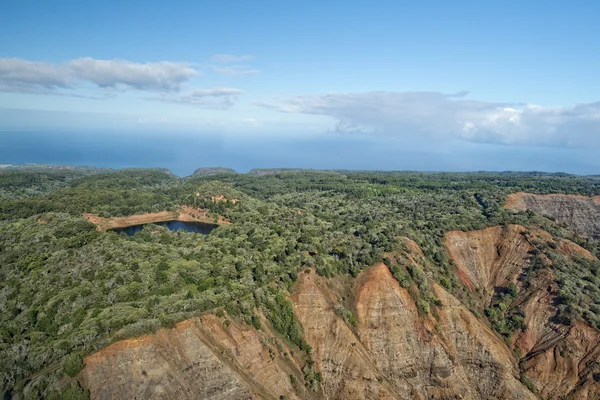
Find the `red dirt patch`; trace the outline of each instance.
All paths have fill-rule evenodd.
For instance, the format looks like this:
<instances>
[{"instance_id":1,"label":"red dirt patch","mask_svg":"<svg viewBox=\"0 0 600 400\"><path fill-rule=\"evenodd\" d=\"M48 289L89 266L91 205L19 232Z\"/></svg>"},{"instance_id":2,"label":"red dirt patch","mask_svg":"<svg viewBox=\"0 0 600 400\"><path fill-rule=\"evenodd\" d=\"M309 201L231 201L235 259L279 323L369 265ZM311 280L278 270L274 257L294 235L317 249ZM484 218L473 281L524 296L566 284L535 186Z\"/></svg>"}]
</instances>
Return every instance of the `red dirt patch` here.
<instances>
[{"instance_id":1,"label":"red dirt patch","mask_svg":"<svg viewBox=\"0 0 600 400\"><path fill-rule=\"evenodd\" d=\"M405 244L406 244L411 252L419 255L424 258L424 255L421 248L412 240L407 237L401 237L400 240Z\"/></svg>"},{"instance_id":2,"label":"red dirt patch","mask_svg":"<svg viewBox=\"0 0 600 400\"><path fill-rule=\"evenodd\" d=\"M559 239L558 244L558 249L561 254L568 256L576 256L584 258L591 260L596 260L596 257L592 253L573 242L563 239Z\"/></svg>"},{"instance_id":3,"label":"red dirt patch","mask_svg":"<svg viewBox=\"0 0 600 400\"><path fill-rule=\"evenodd\" d=\"M469 291L473 292L473 285L464 270L459 267L457 267L457 275L459 279L469 290Z\"/></svg>"},{"instance_id":4,"label":"red dirt patch","mask_svg":"<svg viewBox=\"0 0 600 400\"><path fill-rule=\"evenodd\" d=\"M166 211L152 213L133 215L125 217L116 217L104 218L94 214L84 212L83 217L97 226L97 230L104 231L117 228L123 228L128 226L169 221L174 220L185 222L194 222L215 223L214 218L208 217L208 211L197 208L193 208L188 206L184 206L174 212ZM227 225L231 223L229 220L219 215L216 225Z\"/></svg>"},{"instance_id":5,"label":"red dirt patch","mask_svg":"<svg viewBox=\"0 0 600 400\"><path fill-rule=\"evenodd\" d=\"M492 294L495 286L504 286L515 279L516 275L527 265L531 246L522 235L526 228L518 225L510 225L504 229L500 226L491 227L481 230L465 232L459 231L452 231L447 233L445 239L445 246L456 267L456 271L459 278L470 290L480 289L487 301L488 296Z\"/></svg>"},{"instance_id":6,"label":"red dirt patch","mask_svg":"<svg viewBox=\"0 0 600 400\"><path fill-rule=\"evenodd\" d=\"M523 192L519 192L517 193L509 194L506 199L505 206L505 207L514 211L525 211L527 208L523 199L524 195L526 195L527 194Z\"/></svg>"}]
</instances>

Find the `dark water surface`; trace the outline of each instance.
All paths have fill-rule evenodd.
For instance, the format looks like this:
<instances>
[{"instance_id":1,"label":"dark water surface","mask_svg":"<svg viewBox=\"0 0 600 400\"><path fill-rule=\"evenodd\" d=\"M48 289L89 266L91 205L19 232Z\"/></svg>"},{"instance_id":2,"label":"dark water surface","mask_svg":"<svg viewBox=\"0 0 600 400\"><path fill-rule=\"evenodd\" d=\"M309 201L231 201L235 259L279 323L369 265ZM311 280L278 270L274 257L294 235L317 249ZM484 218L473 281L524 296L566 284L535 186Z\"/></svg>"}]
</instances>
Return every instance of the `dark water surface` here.
<instances>
[{"instance_id":1,"label":"dark water surface","mask_svg":"<svg viewBox=\"0 0 600 400\"><path fill-rule=\"evenodd\" d=\"M172 231L185 230L183 231L198 233L206 235L210 233L214 229L218 227L218 225L214 224L199 222L184 222L173 220L174 221L157 222L153 224L163 226ZM132 225L127 227L111 229L111 231L118 233L125 232L129 237L140 231L148 224L140 224L138 225Z\"/></svg>"}]
</instances>

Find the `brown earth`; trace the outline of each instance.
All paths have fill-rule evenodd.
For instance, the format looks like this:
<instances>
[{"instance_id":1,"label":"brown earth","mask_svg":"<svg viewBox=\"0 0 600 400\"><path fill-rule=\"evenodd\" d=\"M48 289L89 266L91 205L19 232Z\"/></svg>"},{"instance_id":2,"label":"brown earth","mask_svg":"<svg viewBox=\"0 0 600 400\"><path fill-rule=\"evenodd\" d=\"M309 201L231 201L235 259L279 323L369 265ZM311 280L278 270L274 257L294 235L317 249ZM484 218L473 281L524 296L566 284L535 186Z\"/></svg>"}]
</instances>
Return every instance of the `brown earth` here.
<instances>
[{"instance_id":1,"label":"brown earth","mask_svg":"<svg viewBox=\"0 0 600 400\"><path fill-rule=\"evenodd\" d=\"M84 212L83 217L97 226L97 230L104 231L117 228L123 228L128 226L169 221L175 220L183 222L201 222L215 224L214 218L208 216L208 210L184 206L176 211L165 211L127 216L128 217L116 217L104 218L94 214ZM216 225L226 225L231 223L229 220L219 215Z\"/></svg>"},{"instance_id":2,"label":"brown earth","mask_svg":"<svg viewBox=\"0 0 600 400\"><path fill-rule=\"evenodd\" d=\"M359 322L359 335L385 377L392 385L401 398L469 398L473 399L536 398L518 380L517 366L508 349L494 334L451 295L438 285L433 285L434 294L441 300L442 306L436 309L437 317L424 317L419 314L415 303L408 290L400 287L384 264L379 264L360 275L357 296L357 314Z\"/></svg>"},{"instance_id":3,"label":"brown earth","mask_svg":"<svg viewBox=\"0 0 600 400\"><path fill-rule=\"evenodd\" d=\"M316 369L322 373L323 381L314 393L304 388L300 360L291 355L293 351L269 329L266 321L261 331L233 322L226 328L220 318L209 315L182 322L172 329L162 329L155 334L116 343L85 359L86 366L80 376L81 383L90 390L93 399L139 398L233 398L316 398L341 399L468 398L472 399L535 398L519 381L516 361L507 347L482 323L455 298L437 285L433 286L434 295L444 304L436 309L436 318L421 316L408 290L400 287L385 265L380 263L362 273L355 279L323 278L313 272L301 274L291 297L297 317L303 327L306 340L311 347ZM351 299L349 307L357 318L355 326L340 316L339 309L343 298ZM417 253L405 256L417 261L421 256ZM414 243L407 242L409 247L418 249Z\"/></svg>"},{"instance_id":4,"label":"brown earth","mask_svg":"<svg viewBox=\"0 0 600 400\"><path fill-rule=\"evenodd\" d=\"M514 211L522 211L531 210L565 224L576 233L586 237L595 238L600 238L600 196L590 197L579 195L553 194L539 195L520 192L511 194L507 198L505 207Z\"/></svg>"},{"instance_id":5,"label":"brown earth","mask_svg":"<svg viewBox=\"0 0 600 400\"><path fill-rule=\"evenodd\" d=\"M311 346L314 366L322 375L322 381L314 392L306 388L303 379L301 353L272 331L264 316L261 330L211 315L205 315L182 322L171 329L162 329L156 333L118 342L86 358L86 366L78 377L93 399L147 398L152 399L322 399L530 399L543 398L600 399L600 332L580 321L567 328L549 322L555 311L553 302L557 288L550 268L538 277L531 290L520 287L515 302L525 311L527 328L514 336L509 346L444 288L429 280L431 292L440 302L428 315L421 314L414 299L419 292L416 286L409 289L401 287L384 264L380 263L362 272L356 279L346 277L324 278L309 270L300 274L290 297L307 342ZM494 285L520 284L516 278L527 265L527 251L532 247L527 238L542 239L549 235L541 230L524 235L525 228L515 225L470 232L450 232L445 240L457 268L474 288L489 297L493 295ZM423 260L422 252L414 242L404 238L407 250L398 257L417 264ZM557 251L587 257L591 255L573 243L555 240ZM537 390L537 394L531 393L519 379L522 371ZM519 361L513 350L519 350L523 356ZM347 319L350 312L356 320Z\"/></svg>"},{"instance_id":6,"label":"brown earth","mask_svg":"<svg viewBox=\"0 0 600 400\"><path fill-rule=\"evenodd\" d=\"M458 270L458 276L468 288L472 288L481 294L486 306L494 293L494 288L500 286L505 287L514 282L523 268L528 262L531 246L522 234L526 228L516 225L512 225L505 229L499 226L477 231L464 232L460 231L454 231L446 234L445 245Z\"/></svg>"},{"instance_id":7,"label":"brown earth","mask_svg":"<svg viewBox=\"0 0 600 400\"><path fill-rule=\"evenodd\" d=\"M218 202L225 202L229 200L232 204L235 204L240 200L236 199L228 199L224 196L222 195L218 195L216 196L212 196L211 199L213 203Z\"/></svg>"},{"instance_id":8,"label":"brown earth","mask_svg":"<svg viewBox=\"0 0 600 400\"><path fill-rule=\"evenodd\" d=\"M517 278L529 265L528 252L535 247L529 240L555 244L556 252L564 255L595 259L593 255L573 242L562 239L554 239L549 233L532 228L528 236L524 235L525 227L512 225L505 228L496 227L470 232L449 232L446 236L446 246L457 267L460 276L464 276L468 287L479 289L482 294L484 308L492 299L496 288L506 288L513 281L519 290L511 306L519 309L525 314L524 329L512 336L511 347L522 355L523 372L544 398L552 398L595 399L600 398L600 357L600 331L580 321L569 327L552 322L557 310L555 306L559 288L551 268L540 271L530 285L524 286Z\"/></svg>"},{"instance_id":9,"label":"brown earth","mask_svg":"<svg viewBox=\"0 0 600 400\"><path fill-rule=\"evenodd\" d=\"M406 237L402 237L401 236L400 241L407 246L410 251L406 254L411 257L416 256L424 257L424 255L421 248L412 240Z\"/></svg>"},{"instance_id":10,"label":"brown earth","mask_svg":"<svg viewBox=\"0 0 600 400\"><path fill-rule=\"evenodd\" d=\"M292 297L295 312L304 330L305 339L312 348L313 356L317 368L323 375L323 383L322 388L325 399L351 399L372 398L385 399L398 398L393 392L388 384L382 379L382 375L368 351L357 336L355 331L335 312L333 305L337 303L337 296L328 290L326 280L312 272L308 274L302 273L299 278L299 282Z\"/></svg>"},{"instance_id":11,"label":"brown earth","mask_svg":"<svg viewBox=\"0 0 600 400\"><path fill-rule=\"evenodd\" d=\"M268 334L233 322L226 328L220 319L212 315L182 321L172 329L161 329L157 333L118 342L86 358L85 367L79 376L84 387L89 388L92 399L123 399L127 398L152 399L277 399L283 396L290 399L312 398L303 387L291 383L290 375L301 377L295 360L288 355L280 354Z\"/></svg>"},{"instance_id":12,"label":"brown earth","mask_svg":"<svg viewBox=\"0 0 600 400\"><path fill-rule=\"evenodd\" d=\"M476 231L463 232L459 231L447 232L445 240L445 245L457 268L457 274L463 283L472 290L481 293L486 305L495 293L495 288L506 287L512 282L517 283L517 279L522 270L529 265L530 252L534 247L523 233L529 230L519 225L510 225L505 228L498 226ZM576 256L586 258L591 260L595 258L589 251L568 240L553 237L547 232L537 229L530 229L529 233L531 237L542 242L555 244L557 253L571 257Z\"/></svg>"},{"instance_id":13,"label":"brown earth","mask_svg":"<svg viewBox=\"0 0 600 400\"><path fill-rule=\"evenodd\" d=\"M600 370L599 366L600 354L600 332L586 324L581 322L577 322L554 340L543 342L533 348L523 364L523 368L526 374L538 389L543 398L555 398L559 396L568 394L571 399L600 399Z\"/></svg>"}]
</instances>

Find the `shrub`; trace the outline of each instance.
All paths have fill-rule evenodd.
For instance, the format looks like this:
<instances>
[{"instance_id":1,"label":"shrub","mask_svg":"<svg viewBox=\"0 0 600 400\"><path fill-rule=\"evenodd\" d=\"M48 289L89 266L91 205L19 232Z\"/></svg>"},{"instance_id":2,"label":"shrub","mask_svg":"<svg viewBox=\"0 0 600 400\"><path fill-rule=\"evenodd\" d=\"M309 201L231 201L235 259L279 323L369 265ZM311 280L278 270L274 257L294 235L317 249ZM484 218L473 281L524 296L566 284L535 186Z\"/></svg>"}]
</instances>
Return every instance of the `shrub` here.
<instances>
[{"instance_id":1,"label":"shrub","mask_svg":"<svg viewBox=\"0 0 600 400\"><path fill-rule=\"evenodd\" d=\"M63 370L68 376L74 377L83 369L85 365L81 356L75 353L71 353L64 358L62 364Z\"/></svg>"}]
</instances>

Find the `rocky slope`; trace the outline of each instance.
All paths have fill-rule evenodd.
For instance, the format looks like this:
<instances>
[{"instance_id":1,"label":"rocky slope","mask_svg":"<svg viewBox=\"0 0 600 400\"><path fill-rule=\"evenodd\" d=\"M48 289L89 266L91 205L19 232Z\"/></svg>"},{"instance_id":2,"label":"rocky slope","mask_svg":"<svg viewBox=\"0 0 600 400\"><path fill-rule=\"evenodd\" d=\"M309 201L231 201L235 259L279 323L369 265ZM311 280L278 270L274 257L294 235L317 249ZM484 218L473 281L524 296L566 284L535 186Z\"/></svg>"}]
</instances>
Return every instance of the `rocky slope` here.
<instances>
[{"instance_id":1,"label":"rocky slope","mask_svg":"<svg viewBox=\"0 0 600 400\"><path fill-rule=\"evenodd\" d=\"M600 196L590 197L578 195L568 195L558 194L538 195L520 192L509 195L506 202L506 207L515 211L520 211L531 210L556 220L557 222L566 224L569 228L580 235L596 239L600 238Z\"/></svg>"},{"instance_id":2,"label":"rocky slope","mask_svg":"<svg viewBox=\"0 0 600 400\"><path fill-rule=\"evenodd\" d=\"M531 239L551 241L560 254L594 257L572 242L552 238L546 233L515 225L470 232L449 232L445 243L463 282L477 295L483 309L491 303L498 289L514 283L518 289L511 307L518 307L525 315L525 327L506 342L491 329L484 318L478 318L444 288L427 278L430 295L437 300L428 313L417 306L424 293L415 283L403 288L384 263L376 264L353 279L347 277L323 278L310 269L301 273L290 297L306 341L311 346L314 366L323 379L313 392L305 387L302 368L305 364L298 349L294 349L270 329L265 318L261 331L214 315L205 315L143 337L118 342L86 358L86 366L78 378L94 399L142 398L169 399L205 398L210 399L321 399L520 399L553 398L591 399L600 398L600 332L580 321L568 327L554 323L556 284L551 270L538 274L534 285L525 288L518 276L529 267L529 253L533 248ZM405 239L405 252L390 256L394 263L425 264L423 254L415 243ZM535 392L528 390L523 375Z\"/></svg>"},{"instance_id":3,"label":"rocky slope","mask_svg":"<svg viewBox=\"0 0 600 400\"><path fill-rule=\"evenodd\" d=\"M507 310L519 310L524 316L523 327L511 337L510 347L522 356L521 361L522 370L543 398L600 398L600 331L582 322L567 326L555 322L559 287L551 267L538 271L529 283L519 278L530 268L530 253L535 250L534 241L551 244L557 254L593 259L593 255L586 250L567 240L552 238L548 233L533 229L529 232L522 226L512 225L504 228L496 227L470 232L451 232L446 235L446 245L456 265L458 275L475 294L479 290L483 304L487 307L497 293L507 290L512 282L516 288L516 295Z\"/></svg>"},{"instance_id":4,"label":"rocky slope","mask_svg":"<svg viewBox=\"0 0 600 400\"><path fill-rule=\"evenodd\" d=\"M505 229L499 226L493 227L478 231L463 232L459 231L449 232L446 236L446 246L451 256L458 268L458 276L465 285L473 291L480 292L486 305L493 295L496 287L506 287L517 278L519 274L528 263L531 247L522 234L526 229L520 226L513 225Z\"/></svg>"},{"instance_id":5,"label":"rocky slope","mask_svg":"<svg viewBox=\"0 0 600 400\"><path fill-rule=\"evenodd\" d=\"M326 279L311 272L301 274L291 297L297 317L301 323L317 369L324 376L316 392L308 392L302 383L301 361L292 356L293 351L266 326L260 332L234 322L227 326L222 318L211 315L182 322L172 329L164 329L155 334L116 343L87 358L85 368L80 375L83 386L89 389L93 398L103 399L126 398L240 398L326 398L331 399L470 398L475 399L536 398L519 380L518 366L511 352L497 336L443 288L432 283L432 290L441 303L430 316L421 315L409 289L401 287L384 264L378 264L342 285L335 279ZM355 323L343 317L343 298L348 308L355 310ZM413 260L422 257L415 253Z\"/></svg>"},{"instance_id":6,"label":"rocky slope","mask_svg":"<svg viewBox=\"0 0 600 400\"><path fill-rule=\"evenodd\" d=\"M434 284L433 293L442 302L429 317L420 314L413 298L407 289L400 287L382 263L360 275L356 301L359 324L359 336L385 377L392 385L401 398L470 398L474 399L511 398L535 398L518 380L517 366L509 351L493 333L444 289Z\"/></svg>"},{"instance_id":7,"label":"rocky slope","mask_svg":"<svg viewBox=\"0 0 600 400\"><path fill-rule=\"evenodd\" d=\"M234 322L228 325L212 314L180 323L172 329L162 329L155 334L118 342L84 359L86 366L80 375L84 387L89 388L92 399L119 399L123 398L154 399L239 399L262 398L267 399L311 397L302 387L291 383L290 375L297 375L300 380L297 362L286 352L279 352L268 332L261 332Z\"/></svg>"}]
</instances>

